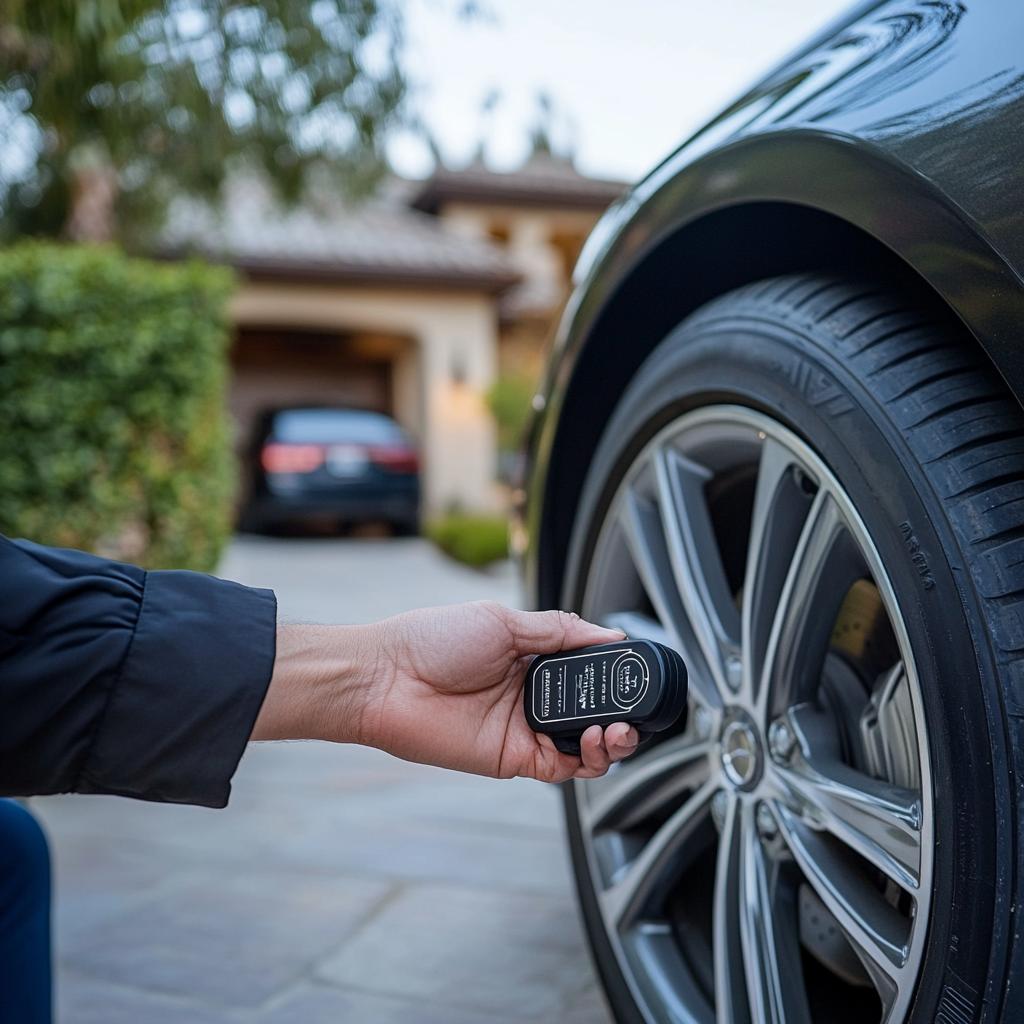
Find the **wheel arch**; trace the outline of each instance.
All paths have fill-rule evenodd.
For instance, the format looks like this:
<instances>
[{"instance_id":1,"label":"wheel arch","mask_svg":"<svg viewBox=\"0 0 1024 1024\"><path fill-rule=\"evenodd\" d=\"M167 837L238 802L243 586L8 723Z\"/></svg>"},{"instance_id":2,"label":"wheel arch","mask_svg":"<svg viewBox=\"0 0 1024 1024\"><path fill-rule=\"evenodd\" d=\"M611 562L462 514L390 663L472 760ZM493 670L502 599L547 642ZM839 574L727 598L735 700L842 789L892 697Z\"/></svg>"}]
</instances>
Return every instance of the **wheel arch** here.
<instances>
[{"instance_id":1,"label":"wheel arch","mask_svg":"<svg viewBox=\"0 0 1024 1024\"><path fill-rule=\"evenodd\" d=\"M869 274L936 298L974 336L1024 406L1024 345L1018 344L1019 325L1024 324L1024 287L1018 275L956 205L923 178L863 141L800 131L745 139L701 158L666 179L668 165L639 187L614 217L608 241L569 307L549 370L543 415L534 423L530 480L528 582L538 607L557 607L576 504L603 427L626 387L647 355L687 315L719 295L757 280L797 272L831 272L847 275Z\"/></svg>"}]
</instances>

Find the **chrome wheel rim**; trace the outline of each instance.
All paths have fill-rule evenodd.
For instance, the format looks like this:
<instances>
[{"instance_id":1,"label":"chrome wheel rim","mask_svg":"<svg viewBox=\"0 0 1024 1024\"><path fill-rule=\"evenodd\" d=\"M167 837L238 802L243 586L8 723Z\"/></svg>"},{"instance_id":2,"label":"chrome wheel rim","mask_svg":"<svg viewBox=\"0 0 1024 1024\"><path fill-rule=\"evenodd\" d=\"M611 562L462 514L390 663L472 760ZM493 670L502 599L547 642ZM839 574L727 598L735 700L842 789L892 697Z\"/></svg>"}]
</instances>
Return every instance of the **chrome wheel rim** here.
<instances>
[{"instance_id":1,"label":"chrome wheel rim","mask_svg":"<svg viewBox=\"0 0 1024 1024\"><path fill-rule=\"evenodd\" d=\"M821 1017L822 1000L841 1000L855 1020L903 1021L912 998L925 946L932 886L933 792L921 691L903 615L872 539L847 492L812 449L778 422L744 407L715 406L688 413L661 431L630 465L609 508L586 573L582 611L586 617L670 644L685 657L691 679L686 730L649 745L600 779L574 782L581 836L605 932L635 1000L649 1022L801 1024Z\"/></svg>"}]
</instances>

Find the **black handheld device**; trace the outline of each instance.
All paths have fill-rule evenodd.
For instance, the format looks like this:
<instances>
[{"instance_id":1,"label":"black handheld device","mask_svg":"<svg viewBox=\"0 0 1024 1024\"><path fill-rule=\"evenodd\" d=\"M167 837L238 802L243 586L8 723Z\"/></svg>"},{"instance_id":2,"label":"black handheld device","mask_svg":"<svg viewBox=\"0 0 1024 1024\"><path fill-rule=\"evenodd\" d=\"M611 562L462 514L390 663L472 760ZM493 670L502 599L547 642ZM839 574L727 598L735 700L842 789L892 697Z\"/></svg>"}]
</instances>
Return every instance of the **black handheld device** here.
<instances>
[{"instance_id":1,"label":"black handheld device","mask_svg":"<svg viewBox=\"0 0 1024 1024\"><path fill-rule=\"evenodd\" d=\"M538 656L528 669L524 693L524 706L527 722L534 731L550 735L556 746L562 752L579 755L581 734L592 724L608 725L618 720L635 725L642 737L672 727L686 707L687 673L683 659L673 650L653 640L628 640Z\"/></svg>"}]
</instances>

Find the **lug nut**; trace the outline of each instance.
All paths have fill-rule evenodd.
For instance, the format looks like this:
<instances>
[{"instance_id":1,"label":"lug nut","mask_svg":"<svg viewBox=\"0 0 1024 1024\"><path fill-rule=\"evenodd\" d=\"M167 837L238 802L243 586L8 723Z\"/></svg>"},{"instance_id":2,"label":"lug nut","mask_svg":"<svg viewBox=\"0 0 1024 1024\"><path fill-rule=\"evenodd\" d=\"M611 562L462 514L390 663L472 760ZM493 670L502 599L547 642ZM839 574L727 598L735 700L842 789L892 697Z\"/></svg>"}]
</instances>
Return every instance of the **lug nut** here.
<instances>
[{"instance_id":1,"label":"lug nut","mask_svg":"<svg viewBox=\"0 0 1024 1024\"><path fill-rule=\"evenodd\" d=\"M738 689L742 680L742 662L740 658L735 656L731 656L726 659L725 665L727 680L732 689Z\"/></svg>"},{"instance_id":2,"label":"lug nut","mask_svg":"<svg viewBox=\"0 0 1024 1024\"><path fill-rule=\"evenodd\" d=\"M774 759L781 761L788 761L794 751L796 744L796 738L788 721L783 717L772 722L768 734L769 746Z\"/></svg>"},{"instance_id":3,"label":"lug nut","mask_svg":"<svg viewBox=\"0 0 1024 1024\"><path fill-rule=\"evenodd\" d=\"M757 806L756 817L756 824L758 832L762 839L767 840L773 839L778 834L778 824L772 811L767 803L762 802Z\"/></svg>"}]
</instances>

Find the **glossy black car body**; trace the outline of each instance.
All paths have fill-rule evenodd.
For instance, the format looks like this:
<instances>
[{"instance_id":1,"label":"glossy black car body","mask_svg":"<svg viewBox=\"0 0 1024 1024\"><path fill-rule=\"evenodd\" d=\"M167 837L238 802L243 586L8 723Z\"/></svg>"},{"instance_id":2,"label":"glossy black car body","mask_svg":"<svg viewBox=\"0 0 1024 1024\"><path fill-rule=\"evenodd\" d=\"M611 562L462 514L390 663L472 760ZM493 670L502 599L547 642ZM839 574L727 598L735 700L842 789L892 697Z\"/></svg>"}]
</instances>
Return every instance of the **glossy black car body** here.
<instances>
[{"instance_id":1,"label":"glossy black car body","mask_svg":"<svg viewBox=\"0 0 1024 1024\"><path fill-rule=\"evenodd\" d=\"M1019 397L1024 400L1024 52L1024 6L1011 0L921 0L863 4L787 62L667 159L600 222L580 260L577 288L559 333L535 433L531 470L530 535L545 539L531 550L530 569L541 604L557 602L571 522L560 519L560 510L574 509L587 460L614 405L637 367L668 330L709 299L744 283L799 270L836 269L919 275L957 312Z\"/></svg>"},{"instance_id":2,"label":"glossy black car body","mask_svg":"<svg viewBox=\"0 0 1024 1024\"><path fill-rule=\"evenodd\" d=\"M868 276L936 296L975 338L1018 400L1024 401L1024 5L1012 0L893 0L861 4L792 57L659 166L603 219L583 252L574 293L559 331L531 438L526 570L538 608L564 605L566 563L583 485L605 426L642 362L673 328L705 303L744 284L798 272L835 272L853 278ZM948 1022L993 1019L1024 1002L1020 984L1022 948L1011 904L1016 864L1017 809L1006 796L992 808L992 836L957 835L969 862L1003 865L974 891L963 877L941 898L1007 908L991 935L989 988L979 990L959 981L953 968L936 998ZM1024 690L1008 697L1009 731L993 717L991 762L1010 777L1024 702ZM813 404L818 381L807 379L798 383Z\"/></svg>"},{"instance_id":3,"label":"glossy black car body","mask_svg":"<svg viewBox=\"0 0 1024 1024\"><path fill-rule=\"evenodd\" d=\"M373 412L352 409L304 408L269 411L261 419L251 454L252 492L242 516L242 528L257 531L316 524L335 527L370 521L389 523L397 533L416 533L418 526L420 492L417 449L402 429L389 417Z\"/></svg>"}]
</instances>

